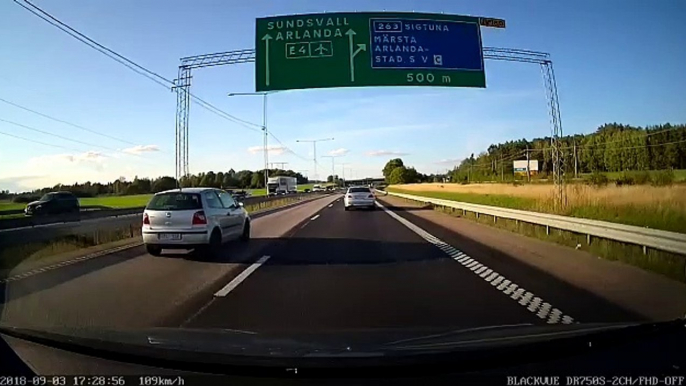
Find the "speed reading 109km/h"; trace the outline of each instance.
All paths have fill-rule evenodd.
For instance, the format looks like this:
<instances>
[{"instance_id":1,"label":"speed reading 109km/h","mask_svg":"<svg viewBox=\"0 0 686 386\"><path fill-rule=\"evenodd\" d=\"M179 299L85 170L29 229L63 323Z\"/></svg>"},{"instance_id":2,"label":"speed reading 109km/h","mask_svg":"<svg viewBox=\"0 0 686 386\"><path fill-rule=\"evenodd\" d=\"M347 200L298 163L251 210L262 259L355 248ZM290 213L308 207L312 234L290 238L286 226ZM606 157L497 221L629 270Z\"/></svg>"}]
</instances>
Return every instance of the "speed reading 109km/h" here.
<instances>
[{"instance_id":1,"label":"speed reading 109km/h","mask_svg":"<svg viewBox=\"0 0 686 386\"><path fill-rule=\"evenodd\" d=\"M485 87L485 78L479 17L438 14L410 13L331 13L294 15L260 18L256 20L256 91L267 91L314 88L376 86L424 86Z\"/></svg>"}]
</instances>

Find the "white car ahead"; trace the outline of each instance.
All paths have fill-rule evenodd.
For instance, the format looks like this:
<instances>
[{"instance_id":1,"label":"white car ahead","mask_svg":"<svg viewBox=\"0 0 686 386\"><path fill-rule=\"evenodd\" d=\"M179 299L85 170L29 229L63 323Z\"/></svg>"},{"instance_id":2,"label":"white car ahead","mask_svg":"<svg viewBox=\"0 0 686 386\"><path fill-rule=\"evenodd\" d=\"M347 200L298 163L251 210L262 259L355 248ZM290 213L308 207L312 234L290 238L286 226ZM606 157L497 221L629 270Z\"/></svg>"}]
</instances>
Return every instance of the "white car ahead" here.
<instances>
[{"instance_id":1,"label":"white car ahead","mask_svg":"<svg viewBox=\"0 0 686 386\"><path fill-rule=\"evenodd\" d=\"M375 203L375 197L373 193L370 188L366 187L350 187L347 191L344 197L344 208L347 212L350 208L362 207L367 208L373 210L376 208Z\"/></svg>"},{"instance_id":2,"label":"white car ahead","mask_svg":"<svg viewBox=\"0 0 686 386\"><path fill-rule=\"evenodd\" d=\"M212 254L218 250L222 243L235 239L240 239L246 241L250 238L250 218L242 203L237 203L229 193L223 190L212 188L185 188L161 192L154 195L146 207L143 214L142 237L148 253L155 256L159 256L163 249L194 249L201 252Z\"/></svg>"}]
</instances>

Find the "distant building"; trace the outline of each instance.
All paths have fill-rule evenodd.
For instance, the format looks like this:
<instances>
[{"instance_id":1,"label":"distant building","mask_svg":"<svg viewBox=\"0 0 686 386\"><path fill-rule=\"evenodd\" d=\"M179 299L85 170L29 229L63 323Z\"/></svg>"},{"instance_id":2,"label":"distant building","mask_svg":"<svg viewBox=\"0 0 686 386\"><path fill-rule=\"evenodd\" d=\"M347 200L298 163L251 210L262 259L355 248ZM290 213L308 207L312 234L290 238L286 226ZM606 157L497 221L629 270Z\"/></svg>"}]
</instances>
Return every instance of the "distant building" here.
<instances>
[{"instance_id":1,"label":"distant building","mask_svg":"<svg viewBox=\"0 0 686 386\"><path fill-rule=\"evenodd\" d=\"M527 175L527 160L517 160L513 162L514 175ZM529 160L529 171L531 175L536 175L539 170L538 160Z\"/></svg>"}]
</instances>

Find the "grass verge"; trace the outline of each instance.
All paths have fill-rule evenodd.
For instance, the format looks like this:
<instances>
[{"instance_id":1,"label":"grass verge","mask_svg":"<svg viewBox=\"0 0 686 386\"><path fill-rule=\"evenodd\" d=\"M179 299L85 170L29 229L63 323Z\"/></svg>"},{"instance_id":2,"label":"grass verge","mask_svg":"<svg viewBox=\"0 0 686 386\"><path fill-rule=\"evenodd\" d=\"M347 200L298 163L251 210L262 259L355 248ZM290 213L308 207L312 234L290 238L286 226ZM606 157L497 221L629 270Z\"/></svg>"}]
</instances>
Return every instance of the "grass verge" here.
<instances>
[{"instance_id":1,"label":"grass verge","mask_svg":"<svg viewBox=\"0 0 686 386\"><path fill-rule=\"evenodd\" d=\"M94 247L124 240L128 242L141 236L141 228L136 224L132 223L115 229L95 229L90 232L64 236L48 241L30 243L3 248L0 252L0 272L7 274L10 270L14 274L46 266L71 259L77 256L87 254Z\"/></svg>"},{"instance_id":2,"label":"grass verge","mask_svg":"<svg viewBox=\"0 0 686 386\"><path fill-rule=\"evenodd\" d=\"M686 256L651 249L647 249L645 254L641 246L592 237L588 243L587 235L551 228L547 230L545 226L514 220L499 218L494 220L493 216L475 213L452 208L433 206L433 210L453 216L463 218L486 225L506 230L542 240L559 244L589 252L604 259L618 261L660 274L681 282L686 282ZM415 200L402 200L416 204Z\"/></svg>"},{"instance_id":3,"label":"grass verge","mask_svg":"<svg viewBox=\"0 0 686 386\"><path fill-rule=\"evenodd\" d=\"M81 198L79 200L81 206L104 206L112 208L133 208L146 206L153 194L142 194L140 195L118 196L105 196Z\"/></svg>"},{"instance_id":4,"label":"grass verge","mask_svg":"<svg viewBox=\"0 0 686 386\"><path fill-rule=\"evenodd\" d=\"M408 185L406 189L390 186L387 191L463 202L570 216L678 232L686 234L686 190L682 187L658 187L644 186L610 187L598 189L580 185L571 186L568 190L568 206L562 210L556 210L552 204L552 197L547 196L549 188L542 186L514 186L502 184L494 185L483 184L463 187L455 184L451 185L445 184L445 191L435 191L433 186ZM458 189L469 191L454 191Z\"/></svg>"}]
</instances>

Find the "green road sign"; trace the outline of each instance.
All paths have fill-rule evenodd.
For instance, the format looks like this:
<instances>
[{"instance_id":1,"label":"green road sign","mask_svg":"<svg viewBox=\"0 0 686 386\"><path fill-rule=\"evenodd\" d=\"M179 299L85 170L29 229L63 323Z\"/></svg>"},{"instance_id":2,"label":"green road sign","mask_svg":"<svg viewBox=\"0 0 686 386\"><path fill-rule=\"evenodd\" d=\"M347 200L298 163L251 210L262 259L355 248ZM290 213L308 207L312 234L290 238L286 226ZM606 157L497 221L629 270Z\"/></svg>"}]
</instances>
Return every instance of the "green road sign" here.
<instances>
[{"instance_id":1,"label":"green road sign","mask_svg":"<svg viewBox=\"0 0 686 386\"><path fill-rule=\"evenodd\" d=\"M324 13L260 18L256 20L256 92L264 91L315 88L368 86L424 86L485 87L485 78L480 30L480 18L454 15L411 13Z\"/></svg>"}]
</instances>

